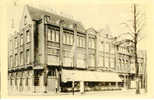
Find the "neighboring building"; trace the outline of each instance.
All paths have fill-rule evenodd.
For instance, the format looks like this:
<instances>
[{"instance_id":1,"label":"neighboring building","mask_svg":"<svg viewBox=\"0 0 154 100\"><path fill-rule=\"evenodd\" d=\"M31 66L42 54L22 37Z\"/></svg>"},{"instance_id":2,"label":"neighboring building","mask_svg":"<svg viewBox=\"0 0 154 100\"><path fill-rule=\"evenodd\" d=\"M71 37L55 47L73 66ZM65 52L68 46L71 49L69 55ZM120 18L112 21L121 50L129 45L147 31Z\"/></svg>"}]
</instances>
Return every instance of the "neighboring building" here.
<instances>
[{"instance_id":1,"label":"neighboring building","mask_svg":"<svg viewBox=\"0 0 154 100\"><path fill-rule=\"evenodd\" d=\"M134 80L133 74L135 75L133 67L134 67L133 58L132 52L126 53L120 50L125 50L126 52L131 49L120 46L115 43L116 39L115 37L112 37L107 34L105 34L98 32L92 28L85 30L81 23L77 21L70 19L48 12L40 10L36 8L31 7L27 5L24 10L22 18L20 23L20 27L19 31L14 35L9 37L8 63L8 75L9 83L8 87L9 91L30 92L58 92L72 91L72 89L75 91L79 91L104 90L112 90L121 89L125 86L132 83L126 82L125 77L131 77L130 80ZM144 68L145 61L144 57L140 57L141 61L140 65ZM144 72L141 76L144 76Z\"/></svg>"}]
</instances>

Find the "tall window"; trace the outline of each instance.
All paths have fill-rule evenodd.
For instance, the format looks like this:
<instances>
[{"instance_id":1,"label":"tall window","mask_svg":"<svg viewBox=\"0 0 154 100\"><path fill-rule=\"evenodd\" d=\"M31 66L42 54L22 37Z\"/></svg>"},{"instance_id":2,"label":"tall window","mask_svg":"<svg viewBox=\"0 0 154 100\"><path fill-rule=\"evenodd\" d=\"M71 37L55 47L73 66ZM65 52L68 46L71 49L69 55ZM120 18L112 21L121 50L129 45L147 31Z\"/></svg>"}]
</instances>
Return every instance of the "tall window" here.
<instances>
[{"instance_id":1,"label":"tall window","mask_svg":"<svg viewBox=\"0 0 154 100\"><path fill-rule=\"evenodd\" d=\"M69 34L69 45L73 45L73 41L74 37L72 34Z\"/></svg>"},{"instance_id":2,"label":"tall window","mask_svg":"<svg viewBox=\"0 0 154 100\"><path fill-rule=\"evenodd\" d=\"M23 45L23 33L20 38L20 45Z\"/></svg>"},{"instance_id":3,"label":"tall window","mask_svg":"<svg viewBox=\"0 0 154 100\"><path fill-rule=\"evenodd\" d=\"M26 41L29 42L30 42L30 31L28 29L26 32Z\"/></svg>"},{"instance_id":4,"label":"tall window","mask_svg":"<svg viewBox=\"0 0 154 100\"><path fill-rule=\"evenodd\" d=\"M95 48L95 40L93 39L91 39L92 43L92 48Z\"/></svg>"},{"instance_id":5,"label":"tall window","mask_svg":"<svg viewBox=\"0 0 154 100\"><path fill-rule=\"evenodd\" d=\"M109 67L109 57L105 57L105 67Z\"/></svg>"},{"instance_id":6,"label":"tall window","mask_svg":"<svg viewBox=\"0 0 154 100\"><path fill-rule=\"evenodd\" d=\"M10 50L12 50L12 41L10 40L9 46L10 44Z\"/></svg>"},{"instance_id":7,"label":"tall window","mask_svg":"<svg viewBox=\"0 0 154 100\"><path fill-rule=\"evenodd\" d=\"M94 67L95 65L95 55L91 55L93 54L89 55L89 66Z\"/></svg>"},{"instance_id":8,"label":"tall window","mask_svg":"<svg viewBox=\"0 0 154 100\"><path fill-rule=\"evenodd\" d=\"M77 36L77 46L80 47L80 38L81 37Z\"/></svg>"},{"instance_id":9,"label":"tall window","mask_svg":"<svg viewBox=\"0 0 154 100\"><path fill-rule=\"evenodd\" d=\"M70 34L66 33L66 44L70 44L69 41L69 35Z\"/></svg>"},{"instance_id":10,"label":"tall window","mask_svg":"<svg viewBox=\"0 0 154 100\"><path fill-rule=\"evenodd\" d=\"M11 48L13 51L14 47L14 41L12 39L11 44Z\"/></svg>"},{"instance_id":11,"label":"tall window","mask_svg":"<svg viewBox=\"0 0 154 100\"><path fill-rule=\"evenodd\" d=\"M24 19L24 25L27 25L27 16L25 14Z\"/></svg>"},{"instance_id":12,"label":"tall window","mask_svg":"<svg viewBox=\"0 0 154 100\"><path fill-rule=\"evenodd\" d=\"M64 33L63 36L63 43L66 44L66 40L67 36L66 38L66 33Z\"/></svg>"},{"instance_id":13,"label":"tall window","mask_svg":"<svg viewBox=\"0 0 154 100\"><path fill-rule=\"evenodd\" d=\"M114 58L111 58L110 61L110 67L113 68L114 68L115 64L114 66Z\"/></svg>"},{"instance_id":14,"label":"tall window","mask_svg":"<svg viewBox=\"0 0 154 100\"><path fill-rule=\"evenodd\" d=\"M109 45L110 47L109 43L105 43L105 52L109 52Z\"/></svg>"},{"instance_id":15,"label":"tall window","mask_svg":"<svg viewBox=\"0 0 154 100\"><path fill-rule=\"evenodd\" d=\"M85 47L86 42L85 38L82 38L83 43L83 47Z\"/></svg>"},{"instance_id":16,"label":"tall window","mask_svg":"<svg viewBox=\"0 0 154 100\"><path fill-rule=\"evenodd\" d=\"M10 57L10 67L14 66L13 65L13 59L11 55Z\"/></svg>"},{"instance_id":17,"label":"tall window","mask_svg":"<svg viewBox=\"0 0 154 100\"><path fill-rule=\"evenodd\" d=\"M21 52L20 55L20 65L23 65L23 52Z\"/></svg>"},{"instance_id":18,"label":"tall window","mask_svg":"<svg viewBox=\"0 0 154 100\"><path fill-rule=\"evenodd\" d=\"M121 71L122 63L122 61L120 57L119 59L119 71Z\"/></svg>"},{"instance_id":19,"label":"tall window","mask_svg":"<svg viewBox=\"0 0 154 100\"><path fill-rule=\"evenodd\" d=\"M59 31L55 31L56 35L56 42L59 42L59 35L60 35Z\"/></svg>"},{"instance_id":20,"label":"tall window","mask_svg":"<svg viewBox=\"0 0 154 100\"><path fill-rule=\"evenodd\" d=\"M57 40L55 39L56 35L55 37L55 31L53 30L51 31L52 37L52 41L53 41Z\"/></svg>"},{"instance_id":21,"label":"tall window","mask_svg":"<svg viewBox=\"0 0 154 100\"><path fill-rule=\"evenodd\" d=\"M16 67L18 62L17 55L18 54L15 54L15 65Z\"/></svg>"},{"instance_id":22,"label":"tall window","mask_svg":"<svg viewBox=\"0 0 154 100\"><path fill-rule=\"evenodd\" d=\"M26 51L26 63L29 64L30 62L30 50L28 48Z\"/></svg>"},{"instance_id":23,"label":"tall window","mask_svg":"<svg viewBox=\"0 0 154 100\"><path fill-rule=\"evenodd\" d=\"M112 54L116 53L115 52L115 49L113 44L110 44L110 49L111 47L110 52Z\"/></svg>"},{"instance_id":24,"label":"tall window","mask_svg":"<svg viewBox=\"0 0 154 100\"><path fill-rule=\"evenodd\" d=\"M94 50L95 46L95 39L91 38L89 40L89 48L93 48Z\"/></svg>"},{"instance_id":25,"label":"tall window","mask_svg":"<svg viewBox=\"0 0 154 100\"><path fill-rule=\"evenodd\" d=\"M15 39L15 48L17 48L17 36Z\"/></svg>"},{"instance_id":26,"label":"tall window","mask_svg":"<svg viewBox=\"0 0 154 100\"><path fill-rule=\"evenodd\" d=\"M48 41L51 41L52 39L52 32L49 28L48 30Z\"/></svg>"},{"instance_id":27,"label":"tall window","mask_svg":"<svg viewBox=\"0 0 154 100\"><path fill-rule=\"evenodd\" d=\"M12 87L12 78L10 78L10 84Z\"/></svg>"},{"instance_id":28,"label":"tall window","mask_svg":"<svg viewBox=\"0 0 154 100\"><path fill-rule=\"evenodd\" d=\"M18 37L17 40L17 47L21 46L20 45L20 37Z\"/></svg>"}]
</instances>

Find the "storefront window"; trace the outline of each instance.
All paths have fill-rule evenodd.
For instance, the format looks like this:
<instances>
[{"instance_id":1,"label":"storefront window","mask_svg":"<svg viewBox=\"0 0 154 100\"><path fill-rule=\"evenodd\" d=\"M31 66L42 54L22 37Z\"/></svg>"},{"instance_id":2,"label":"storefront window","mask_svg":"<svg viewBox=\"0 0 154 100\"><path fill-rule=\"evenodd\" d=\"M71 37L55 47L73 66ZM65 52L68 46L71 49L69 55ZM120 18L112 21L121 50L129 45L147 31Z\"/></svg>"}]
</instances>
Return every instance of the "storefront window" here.
<instances>
[{"instance_id":1,"label":"storefront window","mask_svg":"<svg viewBox=\"0 0 154 100\"><path fill-rule=\"evenodd\" d=\"M20 78L20 86L22 86L22 78Z\"/></svg>"},{"instance_id":2,"label":"storefront window","mask_svg":"<svg viewBox=\"0 0 154 100\"><path fill-rule=\"evenodd\" d=\"M26 86L28 86L28 78L26 78Z\"/></svg>"},{"instance_id":3,"label":"storefront window","mask_svg":"<svg viewBox=\"0 0 154 100\"><path fill-rule=\"evenodd\" d=\"M39 78L38 76L35 76L34 81L34 86L39 86L40 85Z\"/></svg>"}]
</instances>

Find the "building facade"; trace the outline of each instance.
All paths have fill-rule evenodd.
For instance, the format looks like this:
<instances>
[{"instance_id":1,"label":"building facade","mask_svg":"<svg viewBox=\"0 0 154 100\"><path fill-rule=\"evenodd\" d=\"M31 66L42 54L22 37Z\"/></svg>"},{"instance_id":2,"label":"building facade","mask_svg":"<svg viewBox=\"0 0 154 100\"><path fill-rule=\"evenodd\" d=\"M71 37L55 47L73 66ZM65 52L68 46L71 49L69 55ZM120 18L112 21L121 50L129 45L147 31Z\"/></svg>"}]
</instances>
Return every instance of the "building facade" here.
<instances>
[{"instance_id":1,"label":"building facade","mask_svg":"<svg viewBox=\"0 0 154 100\"><path fill-rule=\"evenodd\" d=\"M115 90L125 88L136 88L132 85L135 80L135 68L133 52L133 47L126 47L122 45L115 44L116 38L104 33L98 32L94 28L85 29L82 24L82 23L65 17L48 12L35 8L26 5L23 14L20 24L19 32L15 32L15 34L9 38L8 63L8 85L9 91L26 92L57 92L76 91L85 92L83 91L104 90ZM139 57L140 72L142 87L145 87L144 83L145 56Z\"/></svg>"}]
</instances>

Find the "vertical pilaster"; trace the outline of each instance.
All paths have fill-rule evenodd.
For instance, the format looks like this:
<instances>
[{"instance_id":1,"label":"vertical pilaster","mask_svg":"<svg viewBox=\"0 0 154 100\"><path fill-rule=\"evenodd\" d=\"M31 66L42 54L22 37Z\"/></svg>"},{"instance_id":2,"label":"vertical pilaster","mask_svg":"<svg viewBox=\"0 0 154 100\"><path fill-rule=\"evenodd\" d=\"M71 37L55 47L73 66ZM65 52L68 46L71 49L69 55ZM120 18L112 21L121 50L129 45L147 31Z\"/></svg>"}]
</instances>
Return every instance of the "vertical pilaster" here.
<instances>
[{"instance_id":1,"label":"vertical pilaster","mask_svg":"<svg viewBox=\"0 0 154 100\"><path fill-rule=\"evenodd\" d=\"M128 76L124 75L124 88L127 89L127 77Z\"/></svg>"},{"instance_id":2,"label":"vertical pilaster","mask_svg":"<svg viewBox=\"0 0 154 100\"><path fill-rule=\"evenodd\" d=\"M89 42L88 43L89 39L89 36L87 30L86 33L86 68L88 68L88 55L90 54L88 54Z\"/></svg>"},{"instance_id":3,"label":"vertical pilaster","mask_svg":"<svg viewBox=\"0 0 154 100\"><path fill-rule=\"evenodd\" d=\"M34 75L34 70L30 70L32 71L29 71L29 84L28 82L29 86L29 87L32 93L35 93L36 91L34 84L34 80L35 76Z\"/></svg>"},{"instance_id":4,"label":"vertical pilaster","mask_svg":"<svg viewBox=\"0 0 154 100\"><path fill-rule=\"evenodd\" d=\"M109 53L108 51L109 55L108 53L109 61L109 70L111 67L111 44L112 46L111 41L109 41Z\"/></svg>"},{"instance_id":5,"label":"vertical pilaster","mask_svg":"<svg viewBox=\"0 0 154 100\"><path fill-rule=\"evenodd\" d=\"M32 54L31 59L32 65L34 65L34 60L35 60L34 56L35 58L34 51L35 50L34 47L35 49L34 45L35 47L34 43L35 45L34 37L36 25L34 20L32 23L31 30L31 56Z\"/></svg>"},{"instance_id":6,"label":"vertical pilaster","mask_svg":"<svg viewBox=\"0 0 154 100\"><path fill-rule=\"evenodd\" d=\"M119 46L115 45L115 69L117 73L119 71L119 67L118 69L119 66L118 61L118 47Z\"/></svg>"},{"instance_id":7,"label":"vertical pilaster","mask_svg":"<svg viewBox=\"0 0 154 100\"><path fill-rule=\"evenodd\" d=\"M60 65L62 68L63 64L63 25L64 21L62 19L59 24L60 24L60 57L59 62L60 60Z\"/></svg>"},{"instance_id":8,"label":"vertical pilaster","mask_svg":"<svg viewBox=\"0 0 154 100\"><path fill-rule=\"evenodd\" d=\"M73 68L77 67L77 51L76 53L77 49L77 24L74 24L74 38L73 51Z\"/></svg>"},{"instance_id":9,"label":"vertical pilaster","mask_svg":"<svg viewBox=\"0 0 154 100\"><path fill-rule=\"evenodd\" d=\"M96 49L95 58L95 67L97 70L98 64L98 35L96 31L96 39L95 44L96 48L94 49Z\"/></svg>"},{"instance_id":10,"label":"vertical pilaster","mask_svg":"<svg viewBox=\"0 0 154 100\"><path fill-rule=\"evenodd\" d=\"M119 86L118 88L118 82L115 82L115 86L118 90Z\"/></svg>"},{"instance_id":11,"label":"vertical pilaster","mask_svg":"<svg viewBox=\"0 0 154 100\"><path fill-rule=\"evenodd\" d=\"M59 22L60 28L60 51L59 64L60 69L59 72L57 71L58 72L57 79L58 85L57 89L59 89L56 91L60 92L61 90L61 85L60 87L61 81L61 72L63 65L63 28L64 20L62 20Z\"/></svg>"},{"instance_id":12,"label":"vertical pilaster","mask_svg":"<svg viewBox=\"0 0 154 100\"><path fill-rule=\"evenodd\" d=\"M48 81L47 77L49 77L47 75L48 71L47 64L48 60L47 62L48 56L48 52L47 48L48 50L47 45L47 37L48 39L47 35L48 37L47 33L48 35L47 31L48 27L47 28L47 23L45 23L46 18L47 17L43 16L43 28L44 32L43 30L44 36L43 35L44 39L44 61L43 65L44 69L44 78L43 76L44 80L44 89L45 87L44 91L46 94L47 90L47 79ZM48 17L49 17L49 16L48 15Z\"/></svg>"}]
</instances>

